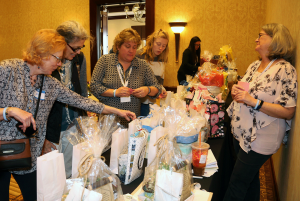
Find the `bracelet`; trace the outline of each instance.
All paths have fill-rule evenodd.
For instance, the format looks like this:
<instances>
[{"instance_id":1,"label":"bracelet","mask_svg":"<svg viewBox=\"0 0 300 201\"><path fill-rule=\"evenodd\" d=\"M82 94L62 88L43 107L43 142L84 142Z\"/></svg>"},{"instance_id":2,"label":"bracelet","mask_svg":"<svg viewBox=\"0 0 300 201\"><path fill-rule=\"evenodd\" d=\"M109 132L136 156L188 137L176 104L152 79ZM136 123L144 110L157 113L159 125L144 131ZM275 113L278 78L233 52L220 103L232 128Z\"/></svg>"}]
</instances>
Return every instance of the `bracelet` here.
<instances>
[{"instance_id":1,"label":"bracelet","mask_svg":"<svg viewBox=\"0 0 300 201\"><path fill-rule=\"evenodd\" d=\"M116 97L116 90L118 89L114 89L113 94L114 97Z\"/></svg>"},{"instance_id":2,"label":"bracelet","mask_svg":"<svg viewBox=\"0 0 300 201\"><path fill-rule=\"evenodd\" d=\"M152 89L148 86L147 85L149 92L148 90L148 94L146 95L150 94L151 90Z\"/></svg>"},{"instance_id":3,"label":"bracelet","mask_svg":"<svg viewBox=\"0 0 300 201\"><path fill-rule=\"evenodd\" d=\"M5 107L3 111L3 117L5 121L10 121L10 118L5 115L8 115L7 109L9 109L9 107Z\"/></svg>"},{"instance_id":4,"label":"bracelet","mask_svg":"<svg viewBox=\"0 0 300 201\"><path fill-rule=\"evenodd\" d=\"M256 110L259 104L259 99L257 99L257 102L255 107L253 108Z\"/></svg>"},{"instance_id":5,"label":"bracelet","mask_svg":"<svg viewBox=\"0 0 300 201\"><path fill-rule=\"evenodd\" d=\"M264 102L264 101L261 100L260 104L259 105L256 109L257 110L259 110L262 106Z\"/></svg>"}]
</instances>

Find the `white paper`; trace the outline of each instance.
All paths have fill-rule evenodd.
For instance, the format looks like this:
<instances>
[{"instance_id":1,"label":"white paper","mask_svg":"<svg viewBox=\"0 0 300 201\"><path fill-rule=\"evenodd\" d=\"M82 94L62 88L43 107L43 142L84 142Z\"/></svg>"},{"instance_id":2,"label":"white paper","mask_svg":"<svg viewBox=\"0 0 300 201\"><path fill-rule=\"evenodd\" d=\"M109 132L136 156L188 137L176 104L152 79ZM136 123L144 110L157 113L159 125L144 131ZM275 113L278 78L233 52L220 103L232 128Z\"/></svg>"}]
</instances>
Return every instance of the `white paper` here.
<instances>
[{"instance_id":1,"label":"white paper","mask_svg":"<svg viewBox=\"0 0 300 201\"><path fill-rule=\"evenodd\" d=\"M65 167L64 162L63 154L62 153L58 153L58 150L56 150L51 152L37 158L37 200L40 201L49 201L60 200L63 194L64 189L66 181Z\"/></svg>"},{"instance_id":2,"label":"white paper","mask_svg":"<svg viewBox=\"0 0 300 201\"><path fill-rule=\"evenodd\" d=\"M110 158L110 168L114 174L118 174L118 158L121 153L121 152L128 142L128 136L127 129L124 129L118 128L112 135L111 153Z\"/></svg>"},{"instance_id":3,"label":"white paper","mask_svg":"<svg viewBox=\"0 0 300 201\"><path fill-rule=\"evenodd\" d=\"M77 183L74 183L65 201L81 201L81 199L83 191L84 190L83 200L86 201L101 201L102 199L102 195L99 193L93 191L89 191L89 190L82 187L81 184L76 182Z\"/></svg>"},{"instance_id":4,"label":"white paper","mask_svg":"<svg viewBox=\"0 0 300 201\"><path fill-rule=\"evenodd\" d=\"M86 154L86 152L82 150L83 143L86 143L84 142L81 143L74 146L73 147L72 165L72 178L77 178L79 173L78 172L78 166L81 160Z\"/></svg>"},{"instance_id":5,"label":"white paper","mask_svg":"<svg viewBox=\"0 0 300 201\"><path fill-rule=\"evenodd\" d=\"M162 137L165 133L164 134L165 130L164 127L160 126L159 126L155 128L154 128L151 133L150 135L150 139L148 148L147 153L148 153L147 166L155 159L157 152L157 147L155 146L154 145L160 137Z\"/></svg>"},{"instance_id":6,"label":"white paper","mask_svg":"<svg viewBox=\"0 0 300 201\"><path fill-rule=\"evenodd\" d=\"M155 200L164 201L180 201L180 197L182 192L183 186L183 174L163 169L161 170L157 170L156 174L155 193Z\"/></svg>"}]
</instances>

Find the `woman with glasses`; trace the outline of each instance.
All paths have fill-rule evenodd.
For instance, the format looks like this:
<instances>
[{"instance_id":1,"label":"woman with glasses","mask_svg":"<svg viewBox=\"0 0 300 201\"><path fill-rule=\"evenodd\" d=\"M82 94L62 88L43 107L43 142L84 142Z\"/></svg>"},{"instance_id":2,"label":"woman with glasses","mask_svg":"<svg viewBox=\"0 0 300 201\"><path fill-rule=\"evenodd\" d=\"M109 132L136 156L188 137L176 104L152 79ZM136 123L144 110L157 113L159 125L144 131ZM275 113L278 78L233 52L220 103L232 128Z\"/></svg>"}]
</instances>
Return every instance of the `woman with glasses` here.
<instances>
[{"instance_id":1,"label":"woman with glasses","mask_svg":"<svg viewBox=\"0 0 300 201\"><path fill-rule=\"evenodd\" d=\"M165 98L167 94L166 90L163 87L165 69L165 65L168 59L169 48L168 44L169 40L169 37L168 32L166 32L161 29L158 30L149 35L146 42L146 46L142 49L137 51L137 57L138 57L145 60L149 65L153 71L156 77L158 82L162 85L162 92L159 97L161 98ZM149 103L153 104L156 100L155 99L151 99L147 96L141 101L143 101L141 105L141 116L147 116L149 113Z\"/></svg>"},{"instance_id":2,"label":"woman with glasses","mask_svg":"<svg viewBox=\"0 0 300 201\"><path fill-rule=\"evenodd\" d=\"M256 45L255 50L260 54L260 59L250 64L242 80L243 84L249 86L249 90L246 90L242 87L238 85L233 85L231 93L234 100L227 110L229 117L231 117L231 122L234 148L237 155L237 159L232 173L229 185L224 198L225 201L238 200L260 201L260 191L259 170L264 163L278 150L284 138L286 131L290 130L291 126L291 121L295 112L297 100L297 74L295 69L289 62L293 59L294 53L294 43L288 29L281 24L272 23L263 26L256 41Z\"/></svg>"},{"instance_id":3,"label":"woman with glasses","mask_svg":"<svg viewBox=\"0 0 300 201\"><path fill-rule=\"evenodd\" d=\"M36 167L37 157L41 155L46 135L47 119L53 105L56 100L62 103L81 108L81 109L97 113L114 113L129 120L135 118L135 114L129 111L121 110L107 106L82 96L67 88L56 79L50 76L55 69L61 65L61 61L66 44L64 37L60 36L55 30L50 30L46 29L37 32L28 44L23 54L23 59L11 59L0 62L0 141L7 141L26 138L23 133L32 123L36 138L30 138L32 163L32 167L29 169L6 170L0 171L0 190L1 200L9 201L9 186L12 173L19 186L25 201L37 200ZM38 95L41 88L41 93L37 116L34 120L33 115L36 111ZM22 124L18 129L16 125L19 122Z\"/></svg>"},{"instance_id":4,"label":"woman with glasses","mask_svg":"<svg viewBox=\"0 0 300 201\"><path fill-rule=\"evenodd\" d=\"M65 86L71 90L87 98L87 86L86 63L85 55L80 50L86 46L84 44L86 40L92 40L92 39L82 25L75 21L70 20L59 25L56 30L60 35L64 37L67 44L63 52L62 63L52 74L52 76L61 82ZM43 148L43 153L47 153L54 149L60 147L64 154L64 159L67 179L71 176L72 166L72 146L66 138L65 132L70 123L71 124L74 119L86 113L79 109L57 101L54 104L49 116L47 126L47 131L44 149Z\"/></svg>"},{"instance_id":5,"label":"woman with glasses","mask_svg":"<svg viewBox=\"0 0 300 201\"><path fill-rule=\"evenodd\" d=\"M95 97L99 99L102 102L113 107L129 110L133 112L138 116L140 115L141 102L144 97L148 96L153 99L156 99L161 93L161 86L158 82L150 66L146 62L146 61L136 57L136 52L141 43L141 39L138 33L134 29L128 28L120 32L115 38L113 48L115 53L103 55L98 61L93 72L91 83L91 91ZM124 119L120 119L122 124L127 127L128 123Z\"/></svg>"},{"instance_id":6,"label":"woman with glasses","mask_svg":"<svg viewBox=\"0 0 300 201\"><path fill-rule=\"evenodd\" d=\"M177 76L178 82L180 85L182 81L186 81L187 80L186 77L187 75L194 76L197 71L200 70L200 63L201 45L201 41L199 37L196 36L191 39L189 46L183 53L182 59L182 63L178 71Z\"/></svg>"}]
</instances>

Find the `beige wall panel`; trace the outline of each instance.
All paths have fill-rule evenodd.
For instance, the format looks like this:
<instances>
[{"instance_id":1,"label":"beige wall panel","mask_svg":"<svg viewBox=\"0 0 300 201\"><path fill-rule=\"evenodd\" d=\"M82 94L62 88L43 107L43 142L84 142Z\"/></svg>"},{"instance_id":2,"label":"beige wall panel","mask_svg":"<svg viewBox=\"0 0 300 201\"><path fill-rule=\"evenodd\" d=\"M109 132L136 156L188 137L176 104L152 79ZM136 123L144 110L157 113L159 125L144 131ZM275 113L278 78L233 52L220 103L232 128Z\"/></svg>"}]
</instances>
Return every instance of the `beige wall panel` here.
<instances>
[{"instance_id":1,"label":"beige wall panel","mask_svg":"<svg viewBox=\"0 0 300 201\"><path fill-rule=\"evenodd\" d=\"M214 54L218 54L220 48L224 45L231 45L233 50L240 76L244 74L247 68L253 61L257 59L257 54L254 49L255 47L255 40L260 30L261 25L265 23L266 1L256 0L227 0L229 1L215 0L198 1L190 0L156 0L155 11L155 29L161 28L169 32L170 36L170 46L169 61L166 67L165 86L177 86L177 72L181 64L183 51L188 47L190 40L193 36L199 36L202 41L201 43L202 53L207 49ZM175 37L168 23L175 21L184 21L188 23L180 37L179 63L175 63Z\"/></svg>"},{"instance_id":2,"label":"beige wall panel","mask_svg":"<svg viewBox=\"0 0 300 201\"><path fill-rule=\"evenodd\" d=\"M0 55L0 60L12 58L21 58L23 49L36 31L47 28L54 29L61 23L67 20L75 20L82 24L86 30L90 30L89 21L89 0L45 0L41 1L31 0L1 0L0 13ZM87 59L88 73L90 76L90 46L88 42L85 43L86 47L82 50Z\"/></svg>"},{"instance_id":3,"label":"beige wall panel","mask_svg":"<svg viewBox=\"0 0 300 201\"><path fill-rule=\"evenodd\" d=\"M300 128L296 125L300 125L300 109L296 109L296 114L293 120L292 129L289 134L289 141L288 146L281 146L277 153L273 155L274 167L279 191L280 201L296 201L300 200L300 193L299 189L300 183L300 175L299 171L300 163L300 151L299 147L300 137ZM300 0L290 0L286 1L276 0L267 0L267 9L266 22L269 23L273 22L280 23L284 24L290 31L295 41L297 48L296 47L295 68L297 69L298 79L299 81L300 71ZM300 99L298 98L297 102L297 106L299 106ZM299 91L299 85L298 87L298 93Z\"/></svg>"}]
</instances>

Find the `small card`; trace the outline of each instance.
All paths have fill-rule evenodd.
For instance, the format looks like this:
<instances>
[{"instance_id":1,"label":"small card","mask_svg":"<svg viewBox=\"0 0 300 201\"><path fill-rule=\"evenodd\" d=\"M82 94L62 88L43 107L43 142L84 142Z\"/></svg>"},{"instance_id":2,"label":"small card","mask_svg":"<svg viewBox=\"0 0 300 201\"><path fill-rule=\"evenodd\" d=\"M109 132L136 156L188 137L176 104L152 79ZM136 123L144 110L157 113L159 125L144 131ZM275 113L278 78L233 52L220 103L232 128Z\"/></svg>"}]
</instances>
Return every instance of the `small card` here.
<instances>
[{"instance_id":1,"label":"small card","mask_svg":"<svg viewBox=\"0 0 300 201\"><path fill-rule=\"evenodd\" d=\"M39 95L39 90L41 89L37 89L36 91L35 89L34 96L37 100ZM43 89L41 95L40 100L45 100L45 92Z\"/></svg>"},{"instance_id":2,"label":"small card","mask_svg":"<svg viewBox=\"0 0 300 201\"><path fill-rule=\"evenodd\" d=\"M246 92L247 91L249 90L249 83L247 82L238 81L238 85L244 88Z\"/></svg>"},{"instance_id":3,"label":"small card","mask_svg":"<svg viewBox=\"0 0 300 201\"><path fill-rule=\"evenodd\" d=\"M127 102L131 102L131 100L130 96L126 97L121 97L120 99L121 103Z\"/></svg>"}]
</instances>

